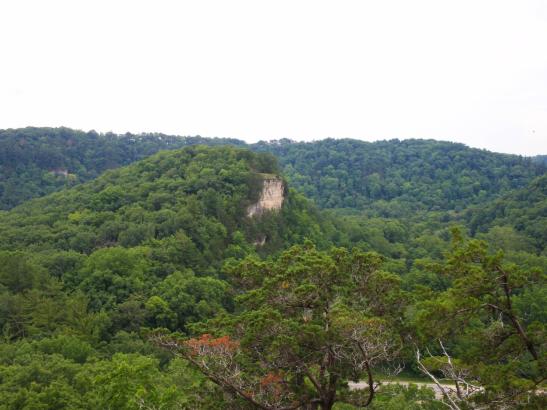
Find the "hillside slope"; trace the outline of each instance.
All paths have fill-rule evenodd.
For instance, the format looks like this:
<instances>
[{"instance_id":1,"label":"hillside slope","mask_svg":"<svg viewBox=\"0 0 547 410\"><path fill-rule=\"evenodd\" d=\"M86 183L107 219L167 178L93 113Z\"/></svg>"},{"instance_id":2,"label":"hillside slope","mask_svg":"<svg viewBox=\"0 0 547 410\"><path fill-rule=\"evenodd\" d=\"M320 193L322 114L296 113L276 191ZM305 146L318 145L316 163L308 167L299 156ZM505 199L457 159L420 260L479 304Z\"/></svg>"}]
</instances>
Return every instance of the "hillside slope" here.
<instances>
[{"instance_id":1,"label":"hillside slope","mask_svg":"<svg viewBox=\"0 0 547 410\"><path fill-rule=\"evenodd\" d=\"M93 181L26 202L10 211L0 211L0 328L0 408L52 408L65 409L138 408L142 400L157 408L206 408L204 402L222 402L222 395L185 363L171 359L147 342L146 332L157 327L187 334L191 323L208 319L234 309L233 293L221 266L248 256L270 255L308 237L328 248L328 224L309 203L279 176L274 157L231 147L192 146L179 150L162 152L128 166L108 171Z\"/></svg>"},{"instance_id":2,"label":"hillside slope","mask_svg":"<svg viewBox=\"0 0 547 410\"><path fill-rule=\"evenodd\" d=\"M194 258L201 260L203 267L224 258L224 254L238 232L244 233L248 243L267 237L265 249L278 248L305 236L319 236L318 220L312 207L300 196L289 190L286 195L284 206L279 213L268 213L261 218L249 218L247 208L259 199L263 179L270 174L278 172L275 160L272 156L229 147L192 146L181 150L165 151L126 167L109 171L93 181L30 201L0 215L0 249L31 249L39 251L46 249L73 250L89 254L99 248L117 245L131 247L156 241L170 240L176 234L185 239ZM305 218L305 221L293 221L298 217ZM275 221L264 222L275 217Z\"/></svg>"},{"instance_id":3,"label":"hillside slope","mask_svg":"<svg viewBox=\"0 0 547 410\"><path fill-rule=\"evenodd\" d=\"M177 137L160 134L146 134L136 135L130 134L118 135L110 133L100 134L92 131L87 133L66 128L29 128L0 130L0 209L9 209L31 198L42 196L60 189L93 179L106 170L126 165L153 154L160 150L180 148L184 146L199 144L205 142L209 145L241 145L240 141L227 139L205 139L198 137Z\"/></svg>"},{"instance_id":4,"label":"hillside slope","mask_svg":"<svg viewBox=\"0 0 547 410\"><path fill-rule=\"evenodd\" d=\"M500 198L485 206L472 208L466 214L469 225L473 234L480 232L485 232L495 226L506 226L514 228L516 231L522 233L533 240L533 244L539 253L543 252L547 246L547 174L532 181L527 187L510 193Z\"/></svg>"},{"instance_id":5,"label":"hillside slope","mask_svg":"<svg viewBox=\"0 0 547 410\"><path fill-rule=\"evenodd\" d=\"M137 408L196 409L243 408L201 374L189 362L175 358L150 343L151 332L172 332L176 340L197 340L198 334L206 347L219 347L223 353L236 331L252 343L268 343L278 351L256 345L251 352L284 357L287 347L302 346L305 357L314 356L323 364L324 351L315 344L352 338L354 322L363 329L376 329L370 341L384 351L386 343L377 344L377 334L389 334L398 350L401 340L417 340L433 331L446 340L452 351L480 352L461 363L479 364L479 369L524 387L529 402L529 384L520 376L531 368L523 344L515 344L510 332L492 332L491 315L483 314L461 320L470 327L454 335L446 326L446 307L457 309L477 302L476 282L484 285L477 296L489 303L493 301L490 290L500 285L478 263L486 261L482 245L467 241L470 250L453 249L447 265L439 262L451 248L448 222L461 213L440 211L419 211L414 219L369 218L363 211L348 212L348 218L335 218L348 210L318 211L281 176L274 156L233 147L194 146L172 151L163 151L124 167L107 171L92 181L25 202L9 211L0 211L0 381L0 408L49 408L68 409ZM544 323L545 286L526 279L510 300L530 331ZM534 275L518 276L533 279L547 263L547 257L517 253L510 261L526 260ZM506 341L509 334L520 368L506 373ZM409 369L414 366L414 342L400 358ZM455 280L454 291L446 275L459 275L462 270L473 275L470 280ZM246 360L244 369L263 369L263 360ZM355 373L333 361L336 371L355 379ZM544 192L541 178L535 193L540 201ZM348 310L343 305L355 301L360 310ZM278 255L278 251L296 243L304 243ZM411 397L407 400L423 404L423 397ZM344 242L351 250L330 247ZM481 353L485 346L493 346L486 357ZM511 329L509 320L503 321L501 329ZM379 250L383 255L359 251ZM526 203L526 191L518 199ZM543 332L533 336L544 341ZM432 345L422 341L424 351ZM332 333L325 338L322 328Z\"/></svg>"},{"instance_id":6,"label":"hillside slope","mask_svg":"<svg viewBox=\"0 0 547 410\"><path fill-rule=\"evenodd\" d=\"M486 203L514 189L524 188L532 179L546 172L547 165L539 161L514 155L501 154L470 148L462 144L429 140L397 140L369 142L348 139L340 140L329 139L306 143L281 140L247 145L240 140L166 136L161 134L125 135L85 133L68 129L27 128L16 130L0 131L0 209L9 209L26 200L92 179L108 169L125 165L164 149L174 149L193 144L220 145L236 145L260 152L269 152L277 157L284 173L292 185L322 208L345 208L365 210L381 216L405 216L417 210L461 210L470 205Z\"/></svg>"},{"instance_id":7,"label":"hillside slope","mask_svg":"<svg viewBox=\"0 0 547 410\"><path fill-rule=\"evenodd\" d=\"M346 139L342 140L327 139L308 143L299 143L283 140L278 142L260 143L253 146L256 150L269 152L278 157L286 175L292 184L323 208L351 208L362 209L376 204L382 212L394 214L417 209L432 210L460 210L472 204L484 203L511 190L524 187L535 177L543 174L547 168L529 159L514 155L500 154L468 147L462 144L429 140L398 140L367 142Z\"/></svg>"}]
</instances>

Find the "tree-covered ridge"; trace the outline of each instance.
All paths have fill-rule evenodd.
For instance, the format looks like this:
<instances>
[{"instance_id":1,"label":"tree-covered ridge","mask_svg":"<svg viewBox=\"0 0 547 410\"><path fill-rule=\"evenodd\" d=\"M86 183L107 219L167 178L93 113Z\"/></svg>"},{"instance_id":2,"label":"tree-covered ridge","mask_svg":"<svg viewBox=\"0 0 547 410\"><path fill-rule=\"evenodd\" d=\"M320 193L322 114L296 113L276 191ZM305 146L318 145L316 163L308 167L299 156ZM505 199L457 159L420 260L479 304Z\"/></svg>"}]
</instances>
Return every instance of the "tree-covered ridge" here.
<instances>
[{"instance_id":1,"label":"tree-covered ridge","mask_svg":"<svg viewBox=\"0 0 547 410\"><path fill-rule=\"evenodd\" d=\"M528 238L533 249L540 253L546 249L547 245L547 174L534 180L525 188L510 193L484 206L471 208L466 214L472 233L481 233L498 226L510 227Z\"/></svg>"},{"instance_id":2,"label":"tree-covered ridge","mask_svg":"<svg viewBox=\"0 0 547 410\"><path fill-rule=\"evenodd\" d=\"M222 408L222 395L183 361L173 361L146 341L144 329L162 328L185 333L190 323L207 319L234 308L229 282L222 280L221 265L227 260L237 260L249 255L268 254L311 236L328 247L328 224L308 202L293 190L286 191L283 209L253 218L247 217L247 206L257 200L265 175L277 174L276 162L272 156L229 147L192 146L178 151L165 151L126 167L109 171L93 181L27 202L8 212L0 212L0 328L3 336L0 345L0 409L58 408L63 409L133 409L148 405L168 409L191 408ZM259 238L266 241L262 247L252 244Z\"/></svg>"},{"instance_id":3,"label":"tree-covered ridge","mask_svg":"<svg viewBox=\"0 0 547 410\"><path fill-rule=\"evenodd\" d=\"M547 155L538 155L533 157L533 160L538 163L543 163L541 164L547 165Z\"/></svg>"},{"instance_id":4,"label":"tree-covered ridge","mask_svg":"<svg viewBox=\"0 0 547 410\"><path fill-rule=\"evenodd\" d=\"M438 375L445 371L454 387L453 372L481 388L466 396L449 395L464 408L481 407L481 401L499 401L509 408L542 408L546 401L541 396L545 332L545 270L547 259L511 242L504 243L507 259L478 240L467 241L456 230L451 246L449 225L462 216L454 211L419 211L410 218L370 217L366 211L319 211L288 184L281 210L248 218L249 205L258 199L264 179L281 177L273 155L232 147L193 146L173 151L164 151L120 169L109 170L93 181L26 202L10 211L0 211L0 361L0 409L56 408L61 409L229 409L332 408L352 410L366 404L371 409L446 409L430 390L377 384L386 373L404 366L415 378L421 367ZM451 367L446 365L438 338L451 357ZM500 235L491 229L478 234L490 239ZM363 382L364 389L352 390L349 382ZM162 347L180 356L174 359Z\"/></svg>"},{"instance_id":5,"label":"tree-covered ridge","mask_svg":"<svg viewBox=\"0 0 547 410\"><path fill-rule=\"evenodd\" d=\"M285 140L255 144L252 149L270 152L278 157L287 177L293 185L323 208L353 208L362 209L376 203L391 201L390 208L402 203L405 208L432 210L460 210L471 204L484 203L510 190L523 187L535 177L541 175L546 171L546 167L527 158L514 155L492 153L485 150L473 149L461 144L428 140L397 140L370 142L346 139L327 139L321 141L302 143Z\"/></svg>"},{"instance_id":6,"label":"tree-covered ridge","mask_svg":"<svg viewBox=\"0 0 547 410\"><path fill-rule=\"evenodd\" d=\"M0 240L0 249L19 249L30 247L36 250L48 249L73 250L87 254L99 248L117 245L128 247L137 246L146 242L166 240L174 235L187 237L191 247L195 247L203 257L202 264L222 260L224 251L238 231L246 234L249 242L256 240L256 235L267 236L267 247L283 246L291 235L301 235L298 231L301 223L284 224L282 219L267 223L268 215L261 219L263 233L256 225L256 221L246 217L246 208L258 199L264 174L277 173L276 159L268 154L255 154L247 150L225 147L192 146L178 151L165 151L126 167L110 171L90 182L24 203L11 211L0 214L0 224L3 234ZM297 211L312 218L313 209L296 194L289 191L285 207L280 214L289 221ZM314 230L319 232L316 221L309 219L305 229L312 237Z\"/></svg>"},{"instance_id":7,"label":"tree-covered ridge","mask_svg":"<svg viewBox=\"0 0 547 410\"><path fill-rule=\"evenodd\" d=\"M142 134L136 135L128 133L121 135L110 133L100 134L93 131L85 132L64 128L41 128L30 127L22 129L14 129L0 130L0 209L9 209L29 199L47 194L64 187L87 181L96 177L106 170L126 165L165 149L174 149L189 145L204 143L208 145L242 145L240 141L233 139L221 139L194 137L178 137L159 134Z\"/></svg>"},{"instance_id":8,"label":"tree-covered ridge","mask_svg":"<svg viewBox=\"0 0 547 410\"><path fill-rule=\"evenodd\" d=\"M485 203L515 188L522 188L535 177L544 173L547 167L537 156L533 159L469 148L464 145L430 140L380 141L371 143L355 140L338 140L330 139L307 143L298 143L288 140L273 141L247 145L242 141L231 139L168 136L160 134L125 135L86 133L65 128L27 128L0 131L0 209L8 209L26 200L92 179L108 169L125 165L164 149L174 149L193 144L244 146L254 151L269 152L276 156L291 184L323 208L341 208L366 209L377 215L399 216L417 209L430 210L460 210L471 204Z\"/></svg>"}]
</instances>

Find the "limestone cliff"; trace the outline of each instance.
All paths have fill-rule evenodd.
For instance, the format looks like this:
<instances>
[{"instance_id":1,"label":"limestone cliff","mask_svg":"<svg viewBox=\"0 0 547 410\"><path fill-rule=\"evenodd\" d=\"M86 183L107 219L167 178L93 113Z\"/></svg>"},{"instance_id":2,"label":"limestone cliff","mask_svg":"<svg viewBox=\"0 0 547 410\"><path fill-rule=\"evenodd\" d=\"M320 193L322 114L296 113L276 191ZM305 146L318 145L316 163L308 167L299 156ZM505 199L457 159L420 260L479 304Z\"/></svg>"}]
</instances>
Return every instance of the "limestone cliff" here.
<instances>
[{"instance_id":1,"label":"limestone cliff","mask_svg":"<svg viewBox=\"0 0 547 410\"><path fill-rule=\"evenodd\" d=\"M266 211L279 210L282 206L284 198L284 184L281 178L277 177L264 178L262 188L258 202L248 207L247 214L250 217L261 215Z\"/></svg>"}]
</instances>

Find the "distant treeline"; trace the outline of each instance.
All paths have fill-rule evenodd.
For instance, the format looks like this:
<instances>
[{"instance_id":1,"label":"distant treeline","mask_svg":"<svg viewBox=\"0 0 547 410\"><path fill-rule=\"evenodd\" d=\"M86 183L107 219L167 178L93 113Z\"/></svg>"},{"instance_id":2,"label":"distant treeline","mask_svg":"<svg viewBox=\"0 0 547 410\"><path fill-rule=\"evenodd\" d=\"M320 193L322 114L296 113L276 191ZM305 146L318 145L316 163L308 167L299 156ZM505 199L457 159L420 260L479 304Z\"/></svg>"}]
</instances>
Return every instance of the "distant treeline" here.
<instances>
[{"instance_id":1,"label":"distant treeline","mask_svg":"<svg viewBox=\"0 0 547 410\"><path fill-rule=\"evenodd\" d=\"M400 216L418 210L460 210L472 204L484 203L514 189L525 187L532 179L545 173L547 166L539 156L535 160L514 155L499 154L471 148L461 144L428 140L380 141L372 143L348 139L340 140L330 139L307 143L299 143L285 139L277 141L248 144L236 139L170 136L161 134L99 134L93 131L87 133L66 128L25 128L0 131L0 209L9 209L25 201L96 177L106 170L126 165L161 150L178 148L189 145L234 145L274 154L291 184L323 208L338 208L365 209L381 216Z\"/></svg>"}]
</instances>

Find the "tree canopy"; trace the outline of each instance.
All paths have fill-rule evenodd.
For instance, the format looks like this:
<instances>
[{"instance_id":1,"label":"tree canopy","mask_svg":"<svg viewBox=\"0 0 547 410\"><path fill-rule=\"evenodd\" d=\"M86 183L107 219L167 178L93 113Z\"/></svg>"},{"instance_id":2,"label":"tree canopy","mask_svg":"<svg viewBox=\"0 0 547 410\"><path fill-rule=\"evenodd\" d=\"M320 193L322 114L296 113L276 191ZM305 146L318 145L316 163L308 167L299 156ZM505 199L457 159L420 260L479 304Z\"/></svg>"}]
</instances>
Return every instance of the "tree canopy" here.
<instances>
[{"instance_id":1,"label":"tree canopy","mask_svg":"<svg viewBox=\"0 0 547 410\"><path fill-rule=\"evenodd\" d=\"M66 129L3 130L0 137L0 200L6 210L0 212L0 409L292 409L459 409L486 408L545 409L546 239L544 166L524 158L470 149L462 145L429 141L384 141L371 144L349 140L327 140L307 144L281 141L236 148L237 140L81 133ZM267 195L266 180L280 182L281 209L249 214Z\"/></svg>"}]
</instances>

